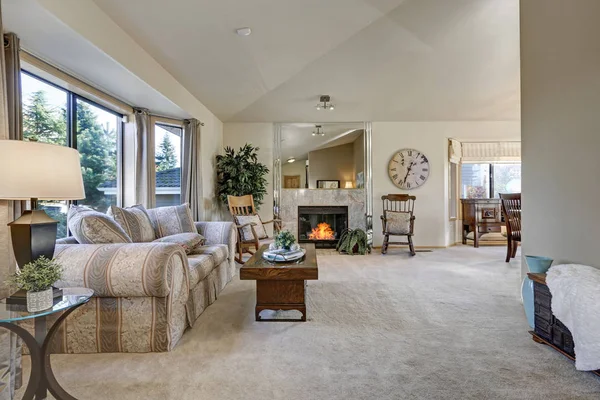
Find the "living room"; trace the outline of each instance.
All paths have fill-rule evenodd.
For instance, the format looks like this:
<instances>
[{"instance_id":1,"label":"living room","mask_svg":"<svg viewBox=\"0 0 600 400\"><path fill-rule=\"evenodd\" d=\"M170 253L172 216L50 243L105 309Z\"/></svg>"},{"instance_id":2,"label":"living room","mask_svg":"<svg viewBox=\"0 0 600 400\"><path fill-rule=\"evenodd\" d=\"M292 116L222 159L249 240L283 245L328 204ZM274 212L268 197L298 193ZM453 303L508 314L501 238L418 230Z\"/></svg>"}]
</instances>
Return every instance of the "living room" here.
<instances>
[{"instance_id":1,"label":"living room","mask_svg":"<svg viewBox=\"0 0 600 400\"><path fill-rule=\"evenodd\" d=\"M595 205L598 137L595 133L599 53L596 44L600 4L591 0L436 0L228 1L153 0L1 0L4 40L0 140L0 266L0 398L115 399L413 398L418 399L596 399L600 393L600 357L593 334L599 323L595 239L600 225ZM25 278L28 262L62 271L47 287L55 298L51 311L12 308L5 300ZM242 182L243 168L231 174L238 187L224 189L223 157L249 144L255 151L248 161L261 172L258 182ZM49 244L51 261L32 258L35 217L52 217L58 240ZM258 188L247 215L235 208L247 185ZM326 236L310 237L324 221ZM398 198L411 209L393 209ZM84 214L91 211L100 222L91 223ZM115 226L107 239L104 224ZM518 207L507 201L518 194Z\"/></svg>"}]
</instances>

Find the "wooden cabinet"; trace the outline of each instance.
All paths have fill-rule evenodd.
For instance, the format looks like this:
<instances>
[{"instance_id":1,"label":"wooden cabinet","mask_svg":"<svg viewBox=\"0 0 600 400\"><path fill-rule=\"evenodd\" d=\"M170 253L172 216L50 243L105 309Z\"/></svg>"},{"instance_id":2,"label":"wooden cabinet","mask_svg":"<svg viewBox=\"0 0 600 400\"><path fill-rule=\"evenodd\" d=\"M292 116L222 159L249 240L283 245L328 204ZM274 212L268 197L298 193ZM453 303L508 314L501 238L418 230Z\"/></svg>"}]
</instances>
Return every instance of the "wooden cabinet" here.
<instances>
[{"instance_id":1,"label":"wooden cabinet","mask_svg":"<svg viewBox=\"0 0 600 400\"><path fill-rule=\"evenodd\" d=\"M500 232L504 223L502 219L501 204L501 200L496 198L491 198L487 199L461 199L463 228L462 233L462 243L467 245L467 240L474 240L474 247L479 247L479 239L483 234L493 232ZM474 232L473 239L467 239L468 232Z\"/></svg>"}]
</instances>

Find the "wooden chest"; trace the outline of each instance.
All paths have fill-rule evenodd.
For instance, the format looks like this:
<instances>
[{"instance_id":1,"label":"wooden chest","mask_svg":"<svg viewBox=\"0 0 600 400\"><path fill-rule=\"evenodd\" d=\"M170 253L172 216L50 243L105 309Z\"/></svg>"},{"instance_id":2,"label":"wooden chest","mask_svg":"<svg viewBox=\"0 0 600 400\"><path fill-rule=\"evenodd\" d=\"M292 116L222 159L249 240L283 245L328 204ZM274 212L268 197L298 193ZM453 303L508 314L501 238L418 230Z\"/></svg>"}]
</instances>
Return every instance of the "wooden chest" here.
<instances>
[{"instance_id":1,"label":"wooden chest","mask_svg":"<svg viewBox=\"0 0 600 400\"><path fill-rule=\"evenodd\" d=\"M553 315L551 306L552 296L545 282L546 274L528 273L528 277L534 282L534 303L535 327L533 332L531 332L534 341L548 345L558 351L572 360L575 360L575 354L574 343L572 335L568 328L558 319ZM600 370L590 372L600 376Z\"/></svg>"},{"instance_id":2,"label":"wooden chest","mask_svg":"<svg viewBox=\"0 0 600 400\"><path fill-rule=\"evenodd\" d=\"M574 344L572 334L564 324L553 315L551 307L551 301L552 297L548 288L546 285L534 281L534 295L535 317L535 327L534 332L539 336L548 341L569 355L575 358Z\"/></svg>"}]
</instances>

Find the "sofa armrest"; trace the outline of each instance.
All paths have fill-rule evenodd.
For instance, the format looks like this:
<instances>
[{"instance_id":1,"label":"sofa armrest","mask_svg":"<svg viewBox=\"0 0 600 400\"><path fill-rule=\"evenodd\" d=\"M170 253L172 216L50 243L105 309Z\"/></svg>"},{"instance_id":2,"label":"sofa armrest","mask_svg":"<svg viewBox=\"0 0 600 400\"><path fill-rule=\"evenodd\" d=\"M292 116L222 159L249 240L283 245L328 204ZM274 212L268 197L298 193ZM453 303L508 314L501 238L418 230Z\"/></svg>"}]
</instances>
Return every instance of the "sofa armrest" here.
<instances>
[{"instance_id":1,"label":"sofa armrest","mask_svg":"<svg viewBox=\"0 0 600 400\"><path fill-rule=\"evenodd\" d=\"M227 244L229 253L228 258L232 261L235 255L236 245L238 239L237 236L236 225L232 222L196 222L195 224L199 233L205 237L206 241L205 245Z\"/></svg>"},{"instance_id":2,"label":"sofa armrest","mask_svg":"<svg viewBox=\"0 0 600 400\"><path fill-rule=\"evenodd\" d=\"M176 244L168 243L125 243L121 244L72 245L56 245L55 258L63 267L62 279L57 282L57 287L86 287L94 290L96 297L165 297L170 294L175 276L183 274L184 281L189 289L189 275L186 255L182 247Z\"/></svg>"}]
</instances>

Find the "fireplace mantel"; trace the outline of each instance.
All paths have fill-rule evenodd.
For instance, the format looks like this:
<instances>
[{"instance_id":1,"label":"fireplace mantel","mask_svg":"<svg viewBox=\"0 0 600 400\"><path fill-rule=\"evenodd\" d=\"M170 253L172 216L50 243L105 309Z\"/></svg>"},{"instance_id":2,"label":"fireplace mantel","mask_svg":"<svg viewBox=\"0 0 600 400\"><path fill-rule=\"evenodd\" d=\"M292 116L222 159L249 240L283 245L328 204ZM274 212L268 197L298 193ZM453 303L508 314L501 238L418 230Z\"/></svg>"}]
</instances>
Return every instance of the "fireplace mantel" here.
<instances>
[{"instance_id":1,"label":"fireplace mantel","mask_svg":"<svg viewBox=\"0 0 600 400\"><path fill-rule=\"evenodd\" d=\"M298 206L348 206L348 222L351 229L361 228L360 229L366 230L366 216L365 193L365 189L281 189L280 209L279 216L282 221L282 229L291 231L296 237L298 230Z\"/></svg>"}]
</instances>

